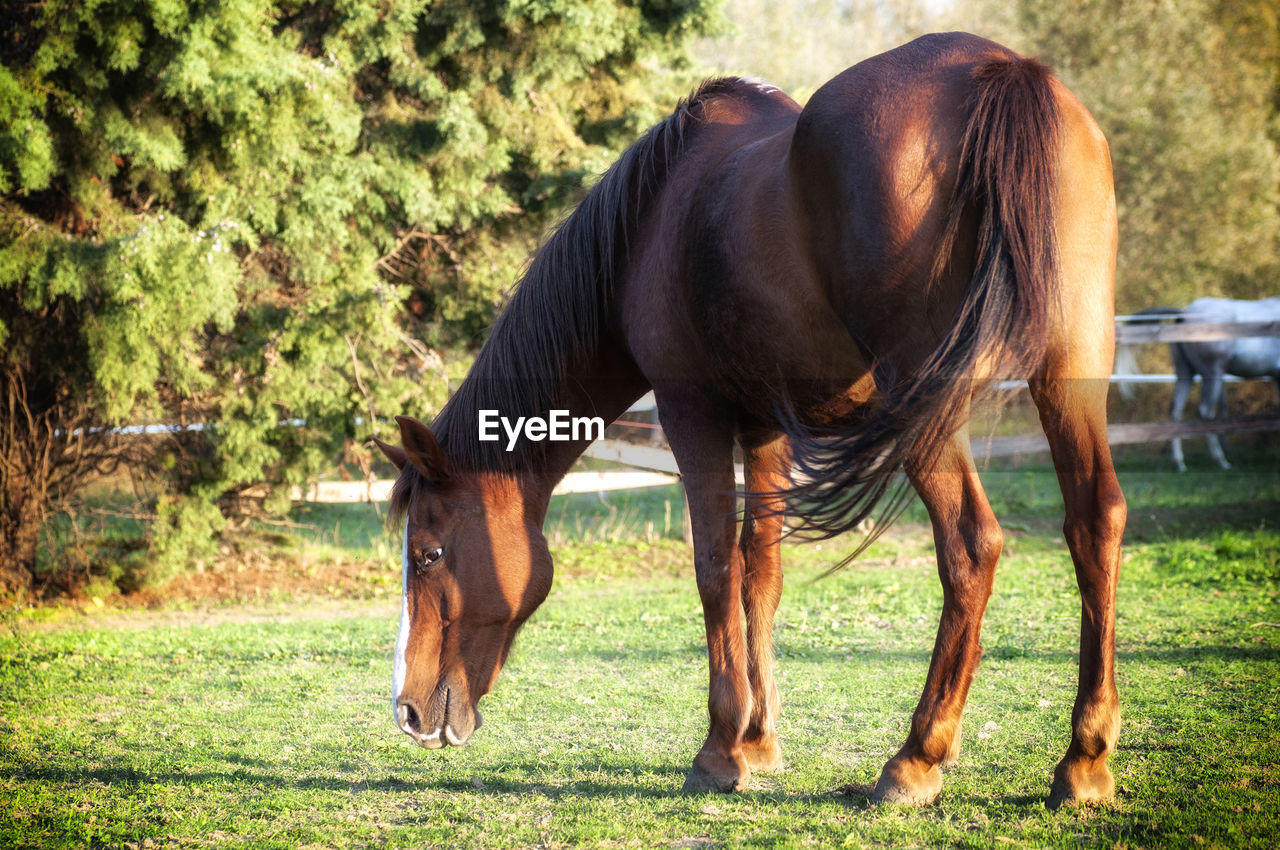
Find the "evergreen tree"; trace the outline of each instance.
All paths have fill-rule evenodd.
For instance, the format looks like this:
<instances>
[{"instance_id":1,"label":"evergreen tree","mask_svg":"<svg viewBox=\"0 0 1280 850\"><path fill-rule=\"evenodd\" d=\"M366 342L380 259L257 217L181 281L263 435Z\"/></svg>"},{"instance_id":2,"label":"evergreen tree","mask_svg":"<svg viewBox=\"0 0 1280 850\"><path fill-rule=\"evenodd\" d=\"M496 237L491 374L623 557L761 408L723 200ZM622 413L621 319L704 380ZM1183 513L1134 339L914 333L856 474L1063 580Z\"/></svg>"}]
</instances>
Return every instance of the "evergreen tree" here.
<instances>
[{"instance_id":1,"label":"evergreen tree","mask_svg":"<svg viewBox=\"0 0 1280 850\"><path fill-rule=\"evenodd\" d=\"M293 486L333 463L344 445L363 438L381 413L409 409L427 417L445 398L448 351L477 343L538 236L617 151L670 108L687 44L715 20L711 1L491 0L182 3L175 0L51 0L40 4L6 4L13 26L0 48L0 586L26 586L36 568L35 527L94 470L125 457L149 477L155 518L149 552L115 569L122 582L160 578L202 556L228 521L251 507L283 508ZM109 427L160 423L181 426L157 437L119 436ZM404 321L405 298L417 320Z\"/></svg>"}]
</instances>

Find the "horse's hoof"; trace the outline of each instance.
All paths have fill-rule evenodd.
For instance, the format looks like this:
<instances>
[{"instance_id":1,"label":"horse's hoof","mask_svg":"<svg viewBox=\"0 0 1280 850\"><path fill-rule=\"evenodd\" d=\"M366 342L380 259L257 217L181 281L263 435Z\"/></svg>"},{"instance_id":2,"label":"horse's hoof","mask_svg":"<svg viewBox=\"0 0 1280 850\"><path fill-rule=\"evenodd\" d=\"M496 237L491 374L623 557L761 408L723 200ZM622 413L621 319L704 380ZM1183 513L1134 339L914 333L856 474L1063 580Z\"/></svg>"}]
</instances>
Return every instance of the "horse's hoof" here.
<instances>
[{"instance_id":1,"label":"horse's hoof","mask_svg":"<svg viewBox=\"0 0 1280 850\"><path fill-rule=\"evenodd\" d=\"M776 770L782 766L782 757L781 748L775 735L770 734L755 741L744 741L742 747L745 759L752 772L766 772Z\"/></svg>"},{"instance_id":2,"label":"horse's hoof","mask_svg":"<svg viewBox=\"0 0 1280 850\"><path fill-rule=\"evenodd\" d=\"M682 793L702 793L706 792L729 793L741 790L745 779L739 776L718 776L696 766L688 772L682 787Z\"/></svg>"},{"instance_id":3,"label":"horse's hoof","mask_svg":"<svg viewBox=\"0 0 1280 850\"><path fill-rule=\"evenodd\" d=\"M871 794L872 802L905 805L915 807L923 807L933 804L940 793L942 783L940 771L936 765L925 770L907 761L890 760L882 771Z\"/></svg>"},{"instance_id":4,"label":"horse's hoof","mask_svg":"<svg viewBox=\"0 0 1280 850\"><path fill-rule=\"evenodd\" d=\"M1064 807L1104 804L1114 799L1115 785L1111 772L1105 763L1099 763L1091 768L1078 762L1073 765L1064 761L1057 767L1046 806L1049 810L1054 810Z\"/></svg>"},{"instance_id":5,"label":"horse's hoof","mask_svg":"<svg viewBox=\"0 0 1280 850\"><path fill-rule=\"evenodd\" d=\"M745 760L740 757L736 760L705 750L699 753L686 777L682 790L689 793L706 792L728 793L743 790L751 772L750 768Z\"/></svg>"}]
</instances>

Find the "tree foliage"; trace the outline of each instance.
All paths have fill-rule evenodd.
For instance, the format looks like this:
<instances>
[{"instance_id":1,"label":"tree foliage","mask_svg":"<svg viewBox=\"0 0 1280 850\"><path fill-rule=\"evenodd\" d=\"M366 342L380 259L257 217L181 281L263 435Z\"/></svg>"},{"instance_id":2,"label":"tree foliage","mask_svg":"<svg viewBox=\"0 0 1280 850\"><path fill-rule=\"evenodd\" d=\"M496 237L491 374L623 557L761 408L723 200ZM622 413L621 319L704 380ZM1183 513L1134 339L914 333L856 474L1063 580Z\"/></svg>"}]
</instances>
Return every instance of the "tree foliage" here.
<instances>
[{"instance_id":1,"label":"tree foliage","mask_svg":"<svg viewBox=\"0 0 1280 850\"><path fill-rule=\"evenodd\" d=\"M249 504L281 507L293 486L332 464L344 444L363 438L381 413L409 409L427 415L446 397L444 350L477 342L536 239L567 201L631 139L667 110L686 42L714 22L713 4L699 0L546 0L399 2L229 0L219 3L51 0L6 6L19 26L0 43L0 388L7 394L0 459L0 555L10 585L26 582L36 561L30 519L74 492L83 475L60 475L72 459L118 458L109 426L165 423L181 429L139 439L157 520L149 554L123 567L136 577L158 577L201 556L216 533Z\"/></svg>"}]
</instances>

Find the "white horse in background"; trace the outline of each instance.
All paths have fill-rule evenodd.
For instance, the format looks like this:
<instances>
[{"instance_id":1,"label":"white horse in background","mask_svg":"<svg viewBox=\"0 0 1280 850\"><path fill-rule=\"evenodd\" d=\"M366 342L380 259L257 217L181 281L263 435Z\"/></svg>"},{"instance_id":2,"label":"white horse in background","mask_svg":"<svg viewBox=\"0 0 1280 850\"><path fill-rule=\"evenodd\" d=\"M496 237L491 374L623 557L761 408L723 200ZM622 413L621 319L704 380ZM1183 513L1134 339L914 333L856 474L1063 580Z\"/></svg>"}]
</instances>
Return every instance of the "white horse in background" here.
<instances>
[{"instance_id":1,"label":"white horse in background","mask_svg":"<svg viewBox=\"0 0 1280 850\"><path fill-rule=\"evenodd\" d=\"M1235 338L1201 342L1173 342L1169 344L1176 378L1171 410L1171 421L1182 422L1184 409L1195 375L1201 376L1202 384L1198 412L1201 419L1212 420L1226 414L1224 386L1224 377L1228 374L1244 378L1272 378L1280 395L1280 336ZM1151 314L1153 323L1172 316L1175 322L1203 322L1220 323L1280 320L1280 296L1251 301L1206 297L1196 300L1181 310L1170 308L1149 308L1134 315ZM1218 434L1207 434L1210 454L1222 469L1230 469ZM1116 359L1116 374L1135 373L1130 347L1121 346ZM1173 460L1179 471L1186 469L1180 438L1174 437L1171 445Z\"/></svg>"}]
</instances>

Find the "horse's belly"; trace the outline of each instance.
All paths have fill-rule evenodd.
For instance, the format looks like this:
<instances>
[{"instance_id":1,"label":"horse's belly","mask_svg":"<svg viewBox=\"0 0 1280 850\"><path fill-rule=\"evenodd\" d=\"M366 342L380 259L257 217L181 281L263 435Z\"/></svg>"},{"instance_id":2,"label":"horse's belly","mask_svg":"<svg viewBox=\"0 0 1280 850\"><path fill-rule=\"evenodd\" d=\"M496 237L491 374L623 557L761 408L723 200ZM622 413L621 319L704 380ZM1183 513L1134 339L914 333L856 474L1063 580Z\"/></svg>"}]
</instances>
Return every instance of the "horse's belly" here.
<instances>
[{"instance_id":1,"label":"horse's belly","mask_svg":"<svg viewBox=\"0 0 1280 850\"><path fill-rule=\"evenodd\" d=\"M1271 337L1267 338L1243 338L1234 340L1233 350L1227 364L1226 372L1240 377L1255 378L1280 375L1280 338Z\"/></svg>"}]
</instances>

